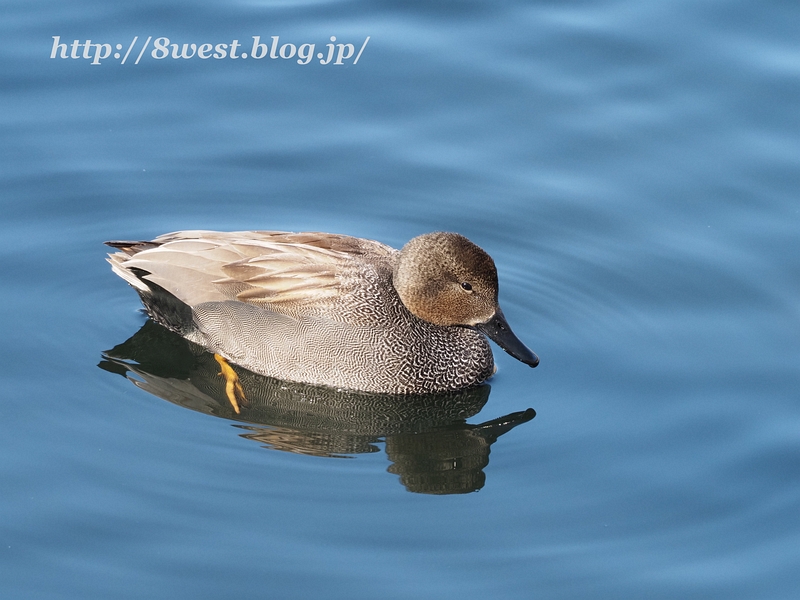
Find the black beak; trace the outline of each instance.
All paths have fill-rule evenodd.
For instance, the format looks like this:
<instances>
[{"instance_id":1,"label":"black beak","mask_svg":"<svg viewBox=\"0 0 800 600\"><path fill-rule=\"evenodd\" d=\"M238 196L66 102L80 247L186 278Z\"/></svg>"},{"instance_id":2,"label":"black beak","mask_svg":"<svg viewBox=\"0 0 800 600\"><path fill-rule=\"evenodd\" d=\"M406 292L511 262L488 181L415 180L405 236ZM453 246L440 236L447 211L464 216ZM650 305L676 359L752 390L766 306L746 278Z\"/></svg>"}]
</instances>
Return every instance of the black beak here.
<instances>
[{"instance_id":1,"label":"black beak","mask_svg":"<svg viewBox=\"0 0 800 600\"><path fill-rule=\"evenodd\" d=\"M505 318L499 306L496 312L486 323L479 324L474 327L495 342L506 352L518 360L532 367L536 367L539 363L539 357L523 344L512 331Z\"/></svg>"}]
</instances>

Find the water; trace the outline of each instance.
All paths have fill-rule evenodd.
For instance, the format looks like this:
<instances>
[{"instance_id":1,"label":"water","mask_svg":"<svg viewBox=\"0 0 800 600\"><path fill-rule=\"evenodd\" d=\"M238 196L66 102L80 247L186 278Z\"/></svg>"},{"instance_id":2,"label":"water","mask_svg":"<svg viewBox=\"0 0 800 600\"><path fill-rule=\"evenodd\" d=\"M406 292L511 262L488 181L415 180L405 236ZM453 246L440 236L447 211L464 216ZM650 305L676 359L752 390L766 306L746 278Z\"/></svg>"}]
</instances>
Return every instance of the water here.
<instances>
[{"instance_id":1,"label":"water","mask_svg":"<svg viewBox=\"0 0 800 600\"><path fill-rule=\"evenodd\" d=\"M0 127L2 131L2 332L0 589L7 598L218 598L244 594L283 598L456 598L479 595L508 598L795 598L798 585L800 283L799 116L798 6L789 2L654 2L423 3L334 2L144 3L128 6L89 2L4 2ZM484 396L463 400L456 415L406 409L382 429L334 410L299 420L294 405L264 404L257 422L242 422L209 395L168 402L109 368L109 354L145 325L135 294L105 265L103 240L142 238L189 228L323 230L373 238L397 246L425 230L456 230L483 246L498 262L503 309L518 335L543 359L534 371L496 350L499 372ZM135 59L49 59L54 40L130 45L133 36L194 44L240 42L248 52L254 35L283 44L353 44L354 55L340 65L277 59ZM443 468L453 451L461 457L461 493L433 494L419 470Z\"/></svg>"}]
</instances>

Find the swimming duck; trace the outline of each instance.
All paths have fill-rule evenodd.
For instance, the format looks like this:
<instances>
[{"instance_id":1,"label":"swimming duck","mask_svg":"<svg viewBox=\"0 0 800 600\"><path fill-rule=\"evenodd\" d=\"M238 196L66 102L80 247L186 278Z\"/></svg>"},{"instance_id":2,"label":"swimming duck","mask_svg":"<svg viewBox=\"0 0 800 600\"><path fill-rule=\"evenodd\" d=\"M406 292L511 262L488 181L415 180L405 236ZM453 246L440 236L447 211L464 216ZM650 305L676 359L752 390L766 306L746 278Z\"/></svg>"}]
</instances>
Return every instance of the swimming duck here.
<instances>
[{"instance_id":1,"label":"swimming duck","mask_svg":"<svg viewBox=\"0 0 800 600\"><path fill-rule=\"evenodd\" d=\"M455 390L480 384L494 373L494 361L486 335L512 356L534 368L540 359L513 334L498 304L498 279L495 264L487 253L459 233L434 232L413 238L400 251L376 241L329 233L181 231L160 236L151 241L119 241L105 242L120 251L107 256L114 272L136 289L151 319L214 352L228 384L228 394L235 409L244 396L229 361L262 375L297 382L376 393L422 394Z\"/></svg>"}]
</instances>

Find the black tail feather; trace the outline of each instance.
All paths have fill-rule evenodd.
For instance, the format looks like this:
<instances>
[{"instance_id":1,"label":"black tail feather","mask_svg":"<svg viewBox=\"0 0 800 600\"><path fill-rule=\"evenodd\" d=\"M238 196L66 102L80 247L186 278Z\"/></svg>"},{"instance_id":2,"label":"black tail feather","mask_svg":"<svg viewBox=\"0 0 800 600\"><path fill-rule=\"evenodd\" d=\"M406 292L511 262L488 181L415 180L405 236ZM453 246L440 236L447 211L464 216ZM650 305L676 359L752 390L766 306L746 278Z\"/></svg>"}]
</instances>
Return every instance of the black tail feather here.
<instances>
[{"instance_id":1,"label":"black tail feather","mask_svg":"<svg viewBox=\"0 0 800 600\"><path fill-rule=\"evenodd\" d=\"M104 244L121 251L130 256L142 251L158 247L162 244L146 241L106 241Z\"/></svg>"},{"instance_id":2,"label":"black tail feather","mask_svg":"<svg viewBox=\"0 0 800 600\"><path fill-rule=\"evenodd\" d=\"M149 273L144 270L133 267L128 269L148 287L148 291L137 290L141 300L149 316L156 322L181 335L185 336L196 329L192 310L190 306L159 285L145 278Z\"/></svg>"}]
</instances>

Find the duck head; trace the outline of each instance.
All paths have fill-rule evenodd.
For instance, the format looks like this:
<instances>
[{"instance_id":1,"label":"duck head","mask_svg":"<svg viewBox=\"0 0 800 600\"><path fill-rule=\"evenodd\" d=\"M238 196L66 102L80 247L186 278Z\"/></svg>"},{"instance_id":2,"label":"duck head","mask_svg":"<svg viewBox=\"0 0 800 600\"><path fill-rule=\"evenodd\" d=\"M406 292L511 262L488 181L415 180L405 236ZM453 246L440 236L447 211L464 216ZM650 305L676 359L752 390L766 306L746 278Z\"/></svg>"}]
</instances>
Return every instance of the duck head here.
<instances>
[{"instance_id":1,"label":"duck head","mask_svg":"<svg viewBox=\"0 0 800 600\"><path fill-rule=\"evenodd\" d=\"M539 358L518 339L509 326L498 304L498 277L494 261L486 252L463 236L455 233L435 232L413 238L402 249L393 270L393 284L407 309L421 319L440 326L461 326L470 327L483 333L513 357L535 368L539 362Z\"/></svg>"}]
</instances>

